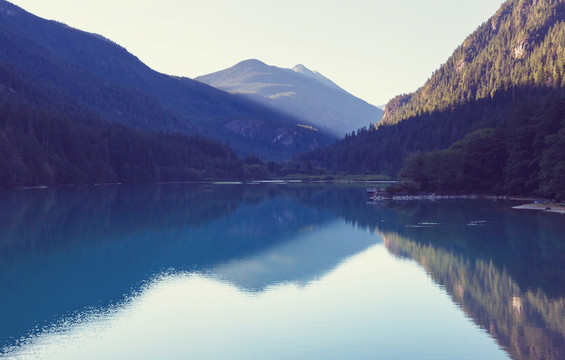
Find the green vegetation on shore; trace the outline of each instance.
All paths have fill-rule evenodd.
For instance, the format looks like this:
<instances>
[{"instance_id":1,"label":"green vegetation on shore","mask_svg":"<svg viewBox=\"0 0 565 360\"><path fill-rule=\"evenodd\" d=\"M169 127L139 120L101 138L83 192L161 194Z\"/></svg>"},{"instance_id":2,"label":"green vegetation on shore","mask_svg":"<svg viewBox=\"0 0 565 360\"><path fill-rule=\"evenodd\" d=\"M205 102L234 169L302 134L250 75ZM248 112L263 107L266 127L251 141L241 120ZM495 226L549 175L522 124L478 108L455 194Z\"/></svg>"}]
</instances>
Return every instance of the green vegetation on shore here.
<instances>
[{"instance_id":1,"label":"green vegetation on shore","mask_svg":"<svg viewBox=\"0 0 565 360\"><path fill-rule=\"evenodd\" d=\"M411 180L418 184L419 189L432 191L439 190L516 194L533 194L550 198L565 199L565 100L559 97L552 97L542 103L533 101L523 104L508 116L506 124L493 128L478 129L445 150L437 150L426 153L414 153L408 156L398 177L403 181Z\"/></svg>"},{"instance_id":2,"label":"green vegetation on shore","mask_svg":"<svg viewBox=\"0 0 565 360\"><path fill-rule=\"evenodd\" d=\"M302 174L289 174L284 177L285 180L300 180L305 182L312 181L323 181L346 182L391 182L394 180L390 177L385 175L361 175L339 174L312 175Z\"/></svg>"},{"instance_id":3,"label":"green vegetation on shore","mask_svg":"<svg viewBox=\"0 0 565 360\"><path fill-rule=\"evenodd\" d=\"M374 128L360 129L331 146L301 155L299 159L335 172L366 174L379 173L394 176L400 171L400 179L414 181L421 190L442 190L532 195L561 198L565 196L565 2L551 0L509 0L504 3L494 16L479 27L431 77L429 81L415 93L396 97L387 106L383 120Z\"/></svg>"}]
</instances>

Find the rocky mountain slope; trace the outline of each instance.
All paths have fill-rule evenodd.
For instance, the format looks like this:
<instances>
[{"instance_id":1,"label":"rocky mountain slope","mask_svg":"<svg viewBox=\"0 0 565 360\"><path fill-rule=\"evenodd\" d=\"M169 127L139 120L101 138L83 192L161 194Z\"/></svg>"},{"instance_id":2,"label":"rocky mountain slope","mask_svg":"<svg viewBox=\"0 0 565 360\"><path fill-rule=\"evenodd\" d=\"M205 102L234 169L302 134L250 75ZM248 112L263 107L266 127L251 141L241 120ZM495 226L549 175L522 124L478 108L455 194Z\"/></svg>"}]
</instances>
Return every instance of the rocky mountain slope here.
<instances>
[{"instance_id":1,"label":"rocky mountain slope","mask_svg":"<svg viewBox=\"0 0 565 360\"><path fill-rule=\"evenodd\" d=\"M305 120L319 130L341 137L350 132L362 127L377 123L382 117L382 110L348 93L333 82L319 73L310 70L303 65L297 65L292 69L286 69L268 65L255 59L241 62L230 68L214 73L196 78L197 80L234 94L239 94L262 104Z\"/></svg>"}]
</instances>

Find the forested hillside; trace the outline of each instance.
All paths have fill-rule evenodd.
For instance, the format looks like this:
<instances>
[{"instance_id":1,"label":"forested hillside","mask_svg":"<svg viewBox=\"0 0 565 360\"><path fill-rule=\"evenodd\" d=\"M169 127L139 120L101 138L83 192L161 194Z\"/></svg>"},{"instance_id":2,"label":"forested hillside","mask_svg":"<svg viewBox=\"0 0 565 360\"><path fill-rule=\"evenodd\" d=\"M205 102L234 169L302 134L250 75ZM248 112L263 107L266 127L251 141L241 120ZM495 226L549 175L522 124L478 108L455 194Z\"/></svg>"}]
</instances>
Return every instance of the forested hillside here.
<instances>
[{"instance_id":1,"label":"forested hillside","mask_svg":"<svg viewBox=\"0 0 565 360\"><path fill-rule=\"evenodd\" d=\"M409 154L447 148L474 131L480 131L451 149L463 149L469 142L482 146L487 138L492 144L469 149L467 153L470 159L489 159L486 178L469 169L457 172L460 167L441 166L442 170L456 172L459 179L466 178L467 186L438 185L437 181L417 181L424 190L430 182L432 188L458 188L524 194L538 193L547 196L565 196L558 188L565 178L565 156L559 153L560 144L565 143L565 117L563 113L565 90L565 0L510 0L503 4L494 16L478 28L431 77L425 85L413 94L398 96L387 105L383 119L376 128L362 129L330 147L302 155L300 159L338 171L361 173L377 172L395 176ZM410 164L423 155L411 156ZM409 172L405 171L401 175L408 177ZM436 152L425 157L437 156Z\"/></svg>"},{"instance_id":2,"label":"forested hillside","mask_svg":"<svg viewBox=\"0 0 565 360\"><path fill-rule=\"evenodd\" d=\"M440 112L454 108L470 102L485 99L498 100L499 94L508 94L508 101L512 101L512 93L519 89L546 91L565 88L565 2L557 0L510 0L503 4L494 16L478 28L431 77L423 87L403 101L401 97L388 105L382 124L392 124L426 113Z\"/></svg>"},{"instance_id":3,"label":"forested hillside","mask_svg":"<svg viewBox=\"0 0 565 360\"><path fill-rule=\"evenodd\" d=\"M241 180L264 179L298 173L316 173L317 169L301 168L296 164L291 164L269 162L265 163L255 156L240 159L233 149L225 144L196 135L185 135L180 133L142 130L108 121L98 112L79 106L56 91L45 91L44 85L14 69L0 60L0 189L31 186L99 184L108 183L142 183L220 180ZM28 96L36 99L34 103L27 101Z\"/></svg>"},{"instance_id":4,"label":"forested hillside","mask_svg":"<svg viewBox=\"0 0 565 360\"><path fill-rule=\"evenodd\" d=\"M29 103L0 98L0 159L0 188L9 188L19 186L112 183L118 182L129 183L180 181L195 181L209 179L244 179L244 167L231 148L195 135L188 137L183 135L141 131L87 117L74 113L72 118L44 108L40 110L33 108Z\"/></svg>"},{"instance_id":5,"label":"forested hillside","mask_svg":"<svg viewBox=\"0 0 565 360\"><path fill-rule=\"evenodd\" d=\"M0 57L8 71L35 83L35 93L18 93L21 98L38 108L53 105L85 109L98 114L101 121L113 122L144 130L170 132L178 132L189 135L196 134L214 139L223 143L227 141L241 155L261 153L265 158L288 159L297 152L310 150L333 141L334 137L298 126L303 121L242 98L190 79L170 76L152 70L124 48L101 36L84 32L53 21L41 19L5 1L0 0Z\"/></svg>"},{"instance_id":6,"label":"forested hillside","mask_svg":"<svg viewBox=\"0 0 565 360\"><path fill-rule=\"evenodd\" d=\"M398 173L401 180L414 180L422 190L441 190L520 194L532 194L565 199L565 100L559 96L553 96L542 103L537 101L521 104L508 115L505 125L494 128L479 129L471 133L445 150L437 150L426 153L413 153L406 159L403 169Z\"/></svg>"}]
</instances>

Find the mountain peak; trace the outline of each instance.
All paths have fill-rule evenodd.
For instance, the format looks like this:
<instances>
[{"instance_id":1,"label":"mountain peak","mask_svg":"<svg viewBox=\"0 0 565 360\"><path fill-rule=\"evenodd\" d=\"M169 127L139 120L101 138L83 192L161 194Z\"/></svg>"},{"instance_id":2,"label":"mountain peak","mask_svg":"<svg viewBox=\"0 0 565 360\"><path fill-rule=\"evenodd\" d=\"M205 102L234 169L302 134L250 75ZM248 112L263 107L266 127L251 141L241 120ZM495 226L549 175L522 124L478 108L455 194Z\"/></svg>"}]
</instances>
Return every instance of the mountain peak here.
<instances>
[{"instance_id":1,"label":"mountain peak","mask_svg":"<svg viewBox=\"0 0 565 360\"><path fill-rule=\"evenodd\" d=\"M320 130L340 137L357 129L379 121L382 115L381 110L348 93L316 71L309 70L306 66L300 64L291 69L272 66L265 64L258 60L251 59L241 62L230 68L196 78L196 80L245 97L265 105L294 116L300 120L299 125L309 125Z\"/></svg>"},{"instance_id":2,"label":"mountain peak","mask_svg":"<svg viewBox=\"0 0 565 360\"><path fill-rule=\"evenodd\" d=\"M268 65L257 59L246 59L248 60L244 60L236 64L234 67L244 67L248 68L261 67L267 67Z\"/></svg>"},{"instance_id":3,"label":"mountain peak","mask_svg":"<svg viewBox=\"0 0 565 360\"><path fill-rule=\"evenodd\" d=\"M313 73L312 71L302 64L297 64L291 69L294 71L300 73Z\"/></svg>"},{"instance_id":4,"label":"mountain peak","mask_svg":"<svg viewBox=\"0 0 565 360\"><path fill-rule=\"evenodd\" d=\"M295 72L303 75L311 79L313 79L324 85L336 90L345 91L332 81L316 71L312 71L302 64L296 64L291 70Z\"/></svg>"}]
</instances>

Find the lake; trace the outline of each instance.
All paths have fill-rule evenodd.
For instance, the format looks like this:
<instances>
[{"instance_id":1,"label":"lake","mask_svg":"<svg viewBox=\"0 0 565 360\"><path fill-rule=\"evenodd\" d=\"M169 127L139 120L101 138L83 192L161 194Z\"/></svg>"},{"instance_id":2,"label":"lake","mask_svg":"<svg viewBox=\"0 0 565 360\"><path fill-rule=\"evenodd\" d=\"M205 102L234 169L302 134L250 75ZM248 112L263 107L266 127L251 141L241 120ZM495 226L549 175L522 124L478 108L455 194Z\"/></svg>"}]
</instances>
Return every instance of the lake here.
<instances>
[{"instance_id":1,"label":"lake","mask_svg":"<svg viewBox=\"0 0 565 360\"><path fill-rule=\"evenodd\" d=\"M0 192L0 359L474 359L565 359L565 219L563 215L511 209L513 202L485 200L367 203L363 185L251 184L245 185L173 184L165 185L93 187Z\"/></svg>"}]
</instances>

